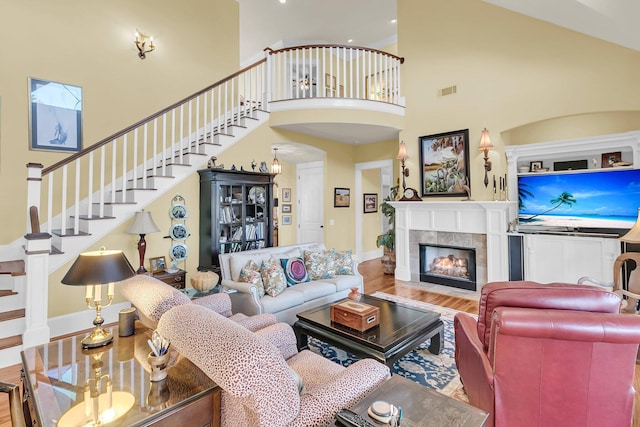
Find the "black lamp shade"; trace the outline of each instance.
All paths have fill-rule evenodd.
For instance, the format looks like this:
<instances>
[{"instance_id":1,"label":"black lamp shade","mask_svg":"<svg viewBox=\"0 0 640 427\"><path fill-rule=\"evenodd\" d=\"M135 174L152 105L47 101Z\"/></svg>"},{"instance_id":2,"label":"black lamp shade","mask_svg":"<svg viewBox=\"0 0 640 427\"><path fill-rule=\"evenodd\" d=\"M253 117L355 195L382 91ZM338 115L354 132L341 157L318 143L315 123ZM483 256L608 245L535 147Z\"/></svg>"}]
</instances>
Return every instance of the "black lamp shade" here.
<instances>
[{"instance_id":1,"label":"black lamp shade","mask_svg":"<svg viewBox=\"0 0 640 427\"><path fill-rule=\"evenodd\" d=\"M62 280L62 284L80 286L105 284L122 281L135 275L135 271L122 251L116 250L99 250L101 251L86 252L80 254Z\"/></svg>"}]
</instances>

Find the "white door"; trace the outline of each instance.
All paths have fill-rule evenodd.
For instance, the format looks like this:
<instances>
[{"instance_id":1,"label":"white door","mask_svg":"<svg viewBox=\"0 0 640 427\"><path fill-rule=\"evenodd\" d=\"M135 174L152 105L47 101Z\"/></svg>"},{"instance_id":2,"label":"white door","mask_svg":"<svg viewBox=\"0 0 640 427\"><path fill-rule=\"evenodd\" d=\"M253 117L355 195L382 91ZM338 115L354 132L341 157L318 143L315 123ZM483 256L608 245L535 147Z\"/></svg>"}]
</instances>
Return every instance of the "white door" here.
<instances>
[{"instance_id":1,"label":"white door","mask_svg":"<svg viewBox=\"0 0 640 427\"><path fill-rule=\"evenodd\" d=\"M324 242L324 161L302 163L297 165L297 185L296 189L297 199L297 243L320 242Z\"/></svg>"}]
</instances>

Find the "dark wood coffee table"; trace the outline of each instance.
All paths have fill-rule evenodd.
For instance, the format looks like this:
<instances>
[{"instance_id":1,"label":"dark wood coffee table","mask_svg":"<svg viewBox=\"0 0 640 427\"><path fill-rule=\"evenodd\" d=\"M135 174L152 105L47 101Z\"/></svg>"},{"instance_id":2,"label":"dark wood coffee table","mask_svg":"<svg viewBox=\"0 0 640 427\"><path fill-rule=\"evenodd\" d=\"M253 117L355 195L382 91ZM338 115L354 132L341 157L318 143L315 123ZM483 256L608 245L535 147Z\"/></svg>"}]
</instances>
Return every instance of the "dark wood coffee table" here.
<instances>
[{"instance_id":1,"label":"dark wood coffee table","mask_svg":"<svg viewBox=\"0 0 640 427\"><path fill-rule=\"evenodd\" d=\"M361 332L330 321L330 306L335 303L325 305L297 314L299 320L293 324L299 350L308 347L308 336L313 337L359 356L373 358L391 367L394 362L415 348L421 343L430 338L429 351L434 354L439 354L444 326L439 313L420 309L367 295L362 295L359 302L379 307L379 316L380 324L366 331Z\"/></svg>"},{"instance_id":2,"label":"dark wood coffee table","mask_svg":"<svg viewBox=\"0 0 640 427\"><path fill-rule=\"evenodd\" d=\"M483 426L488 417L487 413L468 404L449 397L397 375L393 375L391 379L385 382L351 409L378 427L383 425L376 421L368 415L367 410L371 403L375 401L385 401L401 408L403 412L402 427L472 427ZM342 426L336 422L335 426Z\"/></svg>"}]
</instances>

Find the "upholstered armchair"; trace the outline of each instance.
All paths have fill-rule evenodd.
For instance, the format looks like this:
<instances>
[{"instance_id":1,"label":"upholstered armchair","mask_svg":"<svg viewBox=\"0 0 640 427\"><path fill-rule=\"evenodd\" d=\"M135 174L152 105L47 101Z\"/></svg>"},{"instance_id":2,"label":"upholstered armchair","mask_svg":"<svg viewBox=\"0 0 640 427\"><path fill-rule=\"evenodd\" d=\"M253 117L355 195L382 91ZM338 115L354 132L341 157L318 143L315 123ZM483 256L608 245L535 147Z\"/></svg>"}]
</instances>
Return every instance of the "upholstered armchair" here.
<instances>
[{"instance_id":1,"label":"upholstered armchair","mask_svg":"<svg viewBox=\"0 0 640 427\"><path fill-rule=\"evenodd\" d=\"M346 368L308 350L297 352L295 336L291 327L283 322L252 332L215 312L196 305L180 305L166 312L158 322L158 332L171 340L172 347L194 363L222 388L222 405L221 414L222 426L322 426L331 424L338 409L353 406L389 377L389 368L373 359L363 359Z\"/></svg>"},{"instance_id":2,"label":"upholstered armchair","mask_svg":"<svg viewBox=\"0 0 640 427\"><path fill-rule=\"evenodd\" d=\"M621 300L619 296L598 287L557 283L545 285L532 282L494 282L484 286L481 293L478 320L459 312L454 320L456 346L455 359L460 376L471 404L490 413L486 426L563 426L630 425L634 391L632 387L636 354L640 340L640 317L618 314Z\"/></svg>"},{"instance_id":3,"label":"upholstered armchair","mask_svg":"<svg viewBox=\"0 0 640 427\"><path fill-rule=\"evenodd\" d=\"M173 307L186 304L203 306L233 320L250 330L255 331L278 322L273 314L262 314L250 316L240 313L232 314L231 298L225 293L214 294L192 300L179 290L151 276L140 274L119 283L118 289L128 301L135 306L139 320L146 326L152 329L156 328L158 322L164 313Z\"/></svg>"}]
</instances>

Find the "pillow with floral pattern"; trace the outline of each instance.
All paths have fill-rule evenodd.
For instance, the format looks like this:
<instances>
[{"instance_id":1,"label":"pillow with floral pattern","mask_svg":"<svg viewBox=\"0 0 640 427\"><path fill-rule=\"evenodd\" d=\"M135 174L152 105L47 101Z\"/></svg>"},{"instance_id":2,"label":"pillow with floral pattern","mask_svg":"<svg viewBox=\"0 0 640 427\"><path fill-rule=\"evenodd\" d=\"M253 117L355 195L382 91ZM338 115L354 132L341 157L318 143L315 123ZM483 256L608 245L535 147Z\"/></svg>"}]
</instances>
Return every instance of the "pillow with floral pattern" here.
<instances>
[{"instance_id":1,"label":"pillow with floral pattern","mask_svg":"<svg viewBox=\"0 0 640 427\"><path fill-rule=\"evenodd\" d=\"M340 251L332 249L336 270L336 275L354 275L353 267L352 250L344 251Z\"/></svg>"},{"instance_id":2,"label":"pillow with floral pattern","mask_svg":"<svg viewBox=\"0 0 640 427\"><path fill-rule=\"evenodd\" d=\"M241 270L238 279L239 282L243 282L255 285L257 288L257 293L260 298L265 295L265 290L263 280L258 265L251 259Z\"/></svg>"},{"instance_id":3,"label":"pillow with floral pattern","mask_svg":"<svg viewBox=\"0 0 640 427\"><path fill-rule=\"evenodd\" d=\"M335 263L332 251L328 250L314 251L308 251L304 250L304 263L310 280L315 280L331 278L335 277L336 272Z\"/></svg>"},{"instance_id":4,"label":"pillow with floral pattern","mask_svg":"<svg viewBox=\"0 0 640 427\"><path fill-rule=\"evenodd\" d=\"M261 274L264 285L265 294L275 297L277 296L285 290L287 286L287 283L284 272L278 259L270 258L262 262L260 269Z\"/></svg>"}]
</instances>

